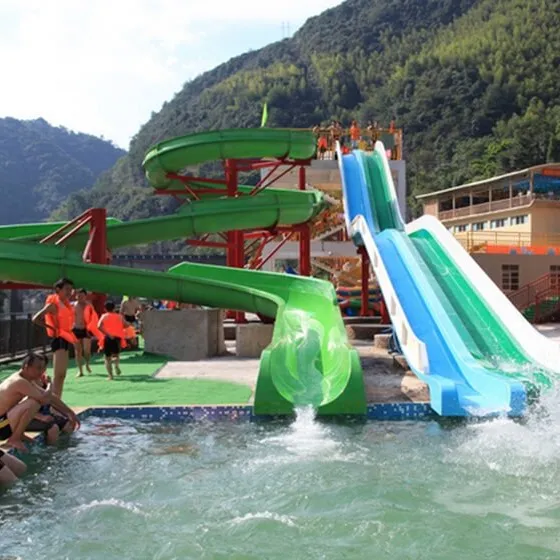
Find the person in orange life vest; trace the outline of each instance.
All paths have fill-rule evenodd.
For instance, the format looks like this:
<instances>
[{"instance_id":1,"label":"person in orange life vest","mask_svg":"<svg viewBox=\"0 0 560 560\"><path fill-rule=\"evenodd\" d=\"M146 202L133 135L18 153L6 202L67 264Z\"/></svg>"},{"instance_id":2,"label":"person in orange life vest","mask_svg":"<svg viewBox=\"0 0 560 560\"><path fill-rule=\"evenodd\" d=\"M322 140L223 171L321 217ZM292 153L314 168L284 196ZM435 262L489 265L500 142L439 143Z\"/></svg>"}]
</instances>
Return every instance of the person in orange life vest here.
<instances>
[{"instance_id":1,"label":"person in orange life vest","mask_svg":"<svg viewBox=\"0 0 560 560\"><path fill-rule=\"evenodd\" d=\"M73 291L76 299L73 304L74 310L74 323L73 332L76 337L77 341L74 346L78 371L77 377L83 377L83 369L84 361L87 372L91 373L90 363L91 353L91 335L88 327L94 319L96 326L98 321L97 315L93 307L87 300L87 291L83 289ZM95 315L95 320L92 316Z\"/></svg>"},{"instance_id":2,"label":"person in orange life vest","mask_svg":"<svg viewBox=\"0 0 560 560\"><path fill-rule=\"evenodd\" d=\"M54 376L52 387L54 396L61 397L68 367L69 351L70 345L76 344L77 338L73 332L74 322L74 309L70 302L70 298L72 294L74 285L71 279L63 278L55 283L54 287L55 293L48 296L44 307L31 318L33 322L46 328L48 334L51 338L51 350L53 354L53 364Z\"/></svg>"},{"instance_id":3,"label":"person in orange life vest","mask_svg":"<svg viewBox=\"0 0 560 560\"><path fill-rule=\"evenodd\" d=\"M353 120L351 126L350 131L351 143L352 149L358 149L359 145L359 142L361 138L361 131L356 120Z\"/></svg>"},{"instance_id":4,"label":"person in orange life vest","mask_svg":"<svg viewBox=\"0 0 560 560\"><path fill-rule=\"evenodd\" d=\"M117 375L121 375L120 364L120 354L121 348L126 348L126 336L125 329L129 326L121 315L115 311L115 303L108 300L105 304L105 312L98 321L98 328L105 337L104 343L105 365L108 375L109 380L113 380L113 362L115 366L115 371Z\"/></svg>"},{"instance_id":5,"label":"person in orange life vest","mask_svg":"<svg viewBox=\"0 0 560 560\"><path fill-rule=\"evenodd\" d=\"M320 160L324 160L325 159L325 155L328 149L328 141L327 137L324 133L320 133L318 139L317 147L318 149L318 156Z\"/></svg>"}]
</instances>

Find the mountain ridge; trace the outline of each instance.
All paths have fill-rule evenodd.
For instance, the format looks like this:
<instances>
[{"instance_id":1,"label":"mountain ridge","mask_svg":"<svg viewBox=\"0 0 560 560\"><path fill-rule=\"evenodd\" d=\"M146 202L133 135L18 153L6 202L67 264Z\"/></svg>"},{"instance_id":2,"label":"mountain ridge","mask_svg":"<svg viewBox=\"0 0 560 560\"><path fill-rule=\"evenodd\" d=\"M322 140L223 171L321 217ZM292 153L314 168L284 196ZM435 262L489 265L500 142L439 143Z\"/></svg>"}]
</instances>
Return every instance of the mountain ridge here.
<instances>
[{"instance_id":1,"label":"mountain ridge","mask_svg":"<svg viewBox=\"0 0 560 560\"><path fill-rule=\"evenodd\" d=\"M139 213L167 211L165 205L149 201L151 193L146 187L140 163L149 147L162 139L208 129L259 126L263 102L269 103L269 126L307 128L336 118L347 123L355 117L364 123L371 118L387 124L394 115L404 132L410 195L447 187L553 159L560 159L560 99L554 69L560 65L560 39L556 30L560 24L560 0L349 0L308 20L293 37L234 58L192 80L145 123L131 141L126 161L98 182L81 202L93 205L113 190L120 198L127 191L126 217L123 206L109 203L109 210L120 218L134 218ZM67 217L83 208L72 199L59 213Z\"/></svg>"}]
</instances>

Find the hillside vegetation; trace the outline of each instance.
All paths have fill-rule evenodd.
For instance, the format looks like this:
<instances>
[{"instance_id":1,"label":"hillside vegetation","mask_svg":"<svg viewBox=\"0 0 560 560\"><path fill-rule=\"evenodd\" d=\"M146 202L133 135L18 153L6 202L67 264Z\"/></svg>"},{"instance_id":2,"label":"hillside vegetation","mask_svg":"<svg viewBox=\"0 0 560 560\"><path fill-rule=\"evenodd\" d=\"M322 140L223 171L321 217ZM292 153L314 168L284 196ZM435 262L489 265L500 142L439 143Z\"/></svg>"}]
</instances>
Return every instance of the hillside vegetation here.
<instances>
[{"instance_id":1,"label":"hillside vegetation","mask_svg":"<svg viewBox=\"0 0 560 560\"><path fill-rule=\"evenodd\" d=\"M0 206L0 224L11 224L44 220L72 193L81 189L91 187L102 172L112 167L125 152L117 148L107 141L90 135L71 132L61 127L53 127L43 120L22 121L11 118L0 119L0 195L2 202Z\"/></svg>"},{"instance_id":2,"label":"hillside vegetation","mask_svg":"<svg viewBox=\"0 0 560 560\"><path fill-rule=\"evenodd\" d=\"M560 90L557 86L557 74L560 63L560 0L350 0L309 20L293 37L235 58L188 83L141 128L131 142L129 154L96 184L93 190L72 196L60 214L69 215L99 203L106 204L114 215L129 219L166 211L165 203L150 197L150 190L145 188L140 162L150 145L165 138L207 129L259 126L263 101L269 102L269 127L309 127L336 118L346 122L357 117L362 123L371 118L387 124L394 115L404 132L410 194L452 186L466 181L560 158Z\"/></svg>"}]
</instances>

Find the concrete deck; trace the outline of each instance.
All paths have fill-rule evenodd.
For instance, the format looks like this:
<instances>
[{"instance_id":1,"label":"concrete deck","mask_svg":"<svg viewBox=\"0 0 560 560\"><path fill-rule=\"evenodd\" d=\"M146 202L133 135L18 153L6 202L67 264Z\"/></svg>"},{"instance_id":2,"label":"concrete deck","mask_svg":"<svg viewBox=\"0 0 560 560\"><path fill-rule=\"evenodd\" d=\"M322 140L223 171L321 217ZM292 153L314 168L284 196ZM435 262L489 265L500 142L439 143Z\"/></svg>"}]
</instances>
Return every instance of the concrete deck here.
<instances>
[{"instance_id":1,"label":"concrete deck","mask_svg":"<svg viewBox=\"0 0 560 560\"><path fill-rule=\"evenodd\" d=\"M404 402L429 402L429 395L427 386L396 362L385 350L373 348L373 342L356 340L352 342L360 354L365 379L367 399L369 404ZM226 381L242 384L251 388L252 394L248 403L252 402L257 381L260 359L238 358L235 354L235 341L225 341L230 354L216 358L194 362L169 362L156 373L155 378L175 378Z\"/></svg>"}]
</instances>

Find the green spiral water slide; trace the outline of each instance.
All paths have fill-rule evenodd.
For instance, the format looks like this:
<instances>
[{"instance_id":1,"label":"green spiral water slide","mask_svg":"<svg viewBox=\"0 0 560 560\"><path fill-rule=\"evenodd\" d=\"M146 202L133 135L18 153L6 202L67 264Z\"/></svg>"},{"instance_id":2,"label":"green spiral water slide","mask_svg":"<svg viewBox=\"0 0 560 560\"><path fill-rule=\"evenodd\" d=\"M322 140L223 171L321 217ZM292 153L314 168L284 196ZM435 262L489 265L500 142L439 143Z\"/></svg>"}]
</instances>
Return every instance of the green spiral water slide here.
<instances>
[{"instance_id":1,"label":"green spiral water slide","mask_svg":"<svg viewBox=\"0 0 560 560\"><path fill-rule=\"evenodd\" d=\"M135 293L151 298L176 300L208 306L242 310L276 317L272 343L262 354L254 408L256 414L290 414L296 405L314 405L321 414L366 414L366 401L361 368L357 352L349 345L333 287L330 283L296 276L184 263L162 273L112 266L86 264L81 261L81 251L86 240L85 233L70 238L65 246L38 245L36 241L57 228L61 224L26 224L0 227L0 279L6 281L32 282L50 286L60 276L70 276L77 284L94 291L117 293ZM276 189L269 189L255 196L230 199L217 196L185 205L175 215L130 222L109 221L107 230L108 244L113 249L120 247L234 229L246 229L303 223L317 215L324 207L323 195L317 191L303 192ZM313 155L315 143L312 133L299 131L260 129L241 129L210 132L186 136L160 143L148 152L143 164L149 182L156 189L175 188L174 181L167 178L169 172L176 173L188 166L218 159L275 158L307 159Z\"/></svg>"}]
</instances>

